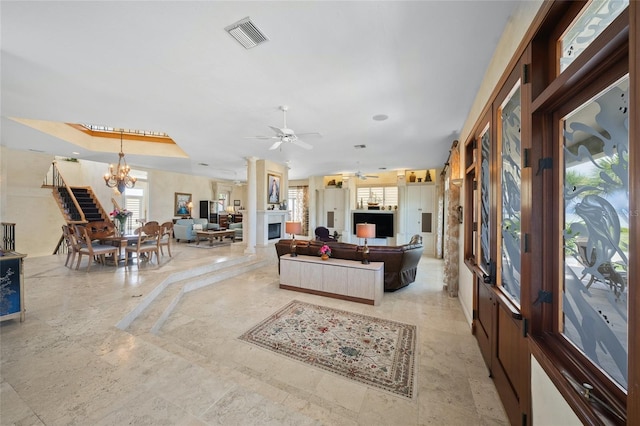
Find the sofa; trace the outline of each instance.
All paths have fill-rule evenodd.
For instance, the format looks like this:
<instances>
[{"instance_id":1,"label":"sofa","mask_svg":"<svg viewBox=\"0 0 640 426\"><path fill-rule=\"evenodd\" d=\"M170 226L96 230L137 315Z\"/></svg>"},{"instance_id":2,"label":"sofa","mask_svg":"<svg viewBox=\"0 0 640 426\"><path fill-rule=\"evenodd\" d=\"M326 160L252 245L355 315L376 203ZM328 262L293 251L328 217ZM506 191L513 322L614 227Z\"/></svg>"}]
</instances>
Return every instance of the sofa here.
<instances>
[{"instance_id":1,"label":"sofa","mask_svg":"<svg viewBox=\"0 0 640 426\"><path fill-rule=\"evenodd\" d=\"M177 219L174 225L173 229L176 242L180 242L180 240L184 240L188 242L195 241L196 239L196 234L197 230L194 230L194 225L200 225L201 229L206 230L218 230L220 225L211 223L205 218L200 219L190 218L188 219Z\"/></svg>"},{"instance_id":2,"label":"sofa","mask_svg":"<svg viewBox=\"0 0 640 426\"><path fill-rule=\"evenodd\" d=\"M417 266L424 250L420 236L415 235L408 244L397 246L369 246L369 254L368 258L370 262L384 262L384 290L388 292L395 291L406 286L415 281ZM361 261L363 257L362 246L347 243L297 240L297 253L303 255L318 256L319 251L323 244L330 246L332 251L331 258ZM278 258L278 270L280 270L280 256L290 253L291 239L281 239L275 245Z\"/></svg>"}]
</instances>

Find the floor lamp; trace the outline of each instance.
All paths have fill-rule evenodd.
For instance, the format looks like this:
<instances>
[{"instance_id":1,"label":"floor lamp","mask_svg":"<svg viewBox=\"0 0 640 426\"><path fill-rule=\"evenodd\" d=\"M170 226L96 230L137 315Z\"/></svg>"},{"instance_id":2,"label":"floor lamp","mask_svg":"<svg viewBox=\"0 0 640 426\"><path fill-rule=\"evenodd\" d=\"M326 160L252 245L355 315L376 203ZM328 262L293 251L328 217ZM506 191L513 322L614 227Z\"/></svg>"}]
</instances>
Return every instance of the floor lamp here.
<instances>
[{"instance_id":1,"label":"floor lamp","mask_svg":"<svg viewBox=\"0 0 640 426\"><path fill-rule=\"evenodd\" d=\"M297 244L295 239L295 235L302 233L302 227L301 222L287 221L285 224L285 232L291 234L292 238L290 248L291 252L290 257L297 257L296 249L297 251Z\"/></svg>"},{"instance_id":2,"label":"floor lamp","mask_svg":"<svg viewBox=\"0 0 640 426\"><path fill-rule=\"evenodd\" d=\"M368 264L370 263L368 259L369 251L367 244L367 238L375 238L376 228L375 224L361 223L356 225L356 236L359 238L364 238L363 257L362 264Z\"/></svg>"}]
</instances>

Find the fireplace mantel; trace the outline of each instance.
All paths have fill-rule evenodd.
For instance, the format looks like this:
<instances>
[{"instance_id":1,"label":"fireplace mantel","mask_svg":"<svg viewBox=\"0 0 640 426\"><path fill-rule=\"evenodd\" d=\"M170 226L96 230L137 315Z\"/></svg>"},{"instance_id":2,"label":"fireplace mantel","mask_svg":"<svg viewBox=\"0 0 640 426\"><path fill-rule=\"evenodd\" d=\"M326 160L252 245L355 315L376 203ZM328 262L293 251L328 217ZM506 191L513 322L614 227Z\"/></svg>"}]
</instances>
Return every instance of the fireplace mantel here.
<instances>
[{"instance_id":1,"label":"fireplace mantel","mask_svg":"<svg viewBox=\"0 0 640 426\"><path fill-rule=\"evenodd\" d=\"M275 242L284 237L285 223L289 214L288 210L257 210L256 227L256 245L264 247L268 245L271 242ZM273 224L274 223L280 223L280 237L269 240L268 233L269 224Z\"/></svg>"}]
</instances>

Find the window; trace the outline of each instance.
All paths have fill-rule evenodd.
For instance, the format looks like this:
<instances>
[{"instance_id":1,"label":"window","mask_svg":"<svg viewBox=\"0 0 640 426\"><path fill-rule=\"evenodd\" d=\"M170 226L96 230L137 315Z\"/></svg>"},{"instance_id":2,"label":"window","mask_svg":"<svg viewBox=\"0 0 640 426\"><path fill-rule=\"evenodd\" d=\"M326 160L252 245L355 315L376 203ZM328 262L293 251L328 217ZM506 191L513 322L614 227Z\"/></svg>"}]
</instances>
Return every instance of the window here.
<instances>
[{"instance_id":1,"label":"window","mask_svg":"<svg viewBox=\"0 0 640 426\"><path fill-rule=\"evenodd\" d=\"M301 222L302 224L302 235L307 235L309 227L308 222L308 186L289 186L288 191L287 204L288 208L291 212L291 220Z\"/></svg>"},{"instance_id":2,"label":"window","mask_svg":"<svg viewBox=\"0 0 640 426\"><path fill-rule=\"evenodd\" d=\"M575 21L561 38L560 43L561 56L559 62L560 72L564 71L611 23L629 4L629 0L594 0L579 15Z\"/></svg>"},{"instance_id":3,"label":"window","mask_svg":"<svg viewBox=\"0 0 640 426\"><path fill-rule=\"evenodd\" d=\"M500 108L498 117L500 133L501 172L501 205L499 221L501 225L501 229L499 237L500 245L500 278L499 282L504 292L519 306L520 302L521 246L521 123L520 83L519 81Z\"/></svg>"},{"instance_id":4,"label":"window","mask_svg":"<svg viewBox=\"0 0 640 426\"><path fill-rule=\"evenodd\" d=\"M629 177L628 158L629 144L628 111L629 77L625 77L594 98L574 109L561 120L564 159L563 196L564 211L562 243L564 252L562 285L563 293L561 333L594 364L603 370L622 387L627 389L628 335L628 285L627 278L629 266Z\"/></svg>"},{"instance_id":5,"label":"window","mask_svg":"<svg viewBox=\"0 0 640 426\"><path fill-rule=\"evenodd\" d=\"M147 216L148 206L148 202L147 198L148 192L147 171L131 170L130 174L137 179L135 187L127 189L123 195L123 201L126 209L132 212L131 218L128 222L128 226L132 228L136 227L138 223L150 220Z\"/></svg>"},{"instance_id":6,"label":"window","mask_svg":"<svg viewBox=\"0 0 640 426\"><path fill-rule=\"evenodd\" d=\"M367 203L377 203L381 206L389 206L393 207L398 205L398 190L397 186L379 186L375 187L361 186L357 187L356 197L357 205L366 208Z\"/></svg>"}]
</instances>

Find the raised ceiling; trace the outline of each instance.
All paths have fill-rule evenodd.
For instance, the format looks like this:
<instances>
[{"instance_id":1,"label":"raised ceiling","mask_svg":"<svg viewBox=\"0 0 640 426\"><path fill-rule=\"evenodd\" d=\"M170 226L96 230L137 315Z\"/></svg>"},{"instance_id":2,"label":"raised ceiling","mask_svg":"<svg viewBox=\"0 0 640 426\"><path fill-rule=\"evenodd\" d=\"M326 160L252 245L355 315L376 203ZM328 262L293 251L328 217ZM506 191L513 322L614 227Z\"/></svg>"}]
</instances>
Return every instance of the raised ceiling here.
<instances>
[{"instance_id":1,"label":"raised ceiling","mask_svg":"<svg viewBox=\"0 0 640 426\"><path fill-rule=\"evenodd\" d=\"M436 168L441 167L466 118L497 43L517 1L429 1L333 2L329 1L199 2L182 1L108 2L1 2L1 83L2 145L15 149L43 151L50 154L110 163L120 146L92 150L72 144L65 136L32 128L24 122L85 123L166 132L187 156L155 156L152 148L146 154L127 154L127 162L134 167L156 168L220 179L245 179L245 158L255 157L290 165L290 179L349 172L378 173L382 167L388 170ZM286 143L279 150L268 150L274 141L244 137L275 134L268 126L282 127L281 105L288 105L287 125L297 133L320 132L322 137L300 137L315 148L309 151ZM245 49L224 30L227 26L248 16L270 40L251 49ZM364 143L366 149L353 148Z\"/></svg>"}]
</instances>

